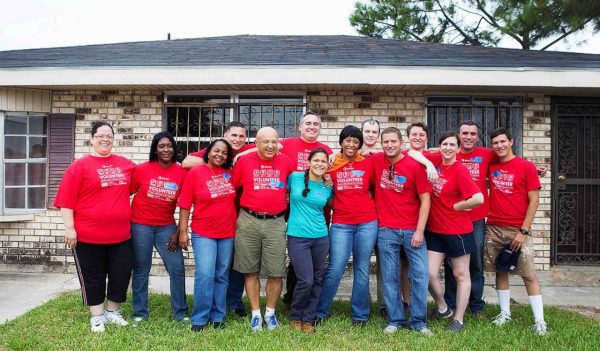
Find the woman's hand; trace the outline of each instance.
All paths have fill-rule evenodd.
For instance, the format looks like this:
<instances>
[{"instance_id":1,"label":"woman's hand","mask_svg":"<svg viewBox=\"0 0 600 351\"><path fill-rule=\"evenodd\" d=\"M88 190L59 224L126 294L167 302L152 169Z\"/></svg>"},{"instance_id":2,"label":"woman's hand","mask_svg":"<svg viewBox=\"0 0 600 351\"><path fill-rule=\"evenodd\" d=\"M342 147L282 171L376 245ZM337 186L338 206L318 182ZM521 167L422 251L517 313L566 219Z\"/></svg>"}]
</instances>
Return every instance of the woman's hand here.
<instances>
[{"instance_id":1,"label":"woman's hand","mask_svg":"<svg viewBox=\"0 0 600 351\"><path fill-rule=\"evenodd\" d=\"M187 232L187 228L184 229L186 230L180 230L178 238L179 243L179 247L181 247L184 251L188 251L189 241L190 241L189 236Z\"/></svg>"},{"instance_id":2,"label":"woman's hand","mask_svg":"<svg viewBox=\"0 0 600 351\"><path fill-rule=\"evenodd\" d=\"M68 248L75 248L77 244L77 234L74 228L75 227L65 227L65 234L64 241Z\"/></svg>"},{"instance_id":3,"label":"woman's hand","mask_svg":"<svg viewBox=\"0 0 600 351\"><path fill-rule=\"evenodd\" d=\"M324 174L323 173L323 178L326 187L332 187L333 185L333 183L330 174L326 174L328 173Z\"/></svg>"},{"instance_id":4,"label":"woman's hand","mask_svg":"<svg viewBox=\"0 0 600 351\"><path fill-rule=\"evenodd\" d=\"M168 247L168 252L175 252L179 247L179 234L180 233L176 232L172 234L173 235L169 238Z\"/></svg>"},{"instance_id":5,"label":"woman's hand","mask_svg":"<svg viewBox=\"0 0 600 351\"><path fill-rule=\"evenodd\" d=\"M434 184L437 180L439 175L435 167L431 164L426 167L426 171L428 180L430 184Z\"/></svg>"}]
</instances>

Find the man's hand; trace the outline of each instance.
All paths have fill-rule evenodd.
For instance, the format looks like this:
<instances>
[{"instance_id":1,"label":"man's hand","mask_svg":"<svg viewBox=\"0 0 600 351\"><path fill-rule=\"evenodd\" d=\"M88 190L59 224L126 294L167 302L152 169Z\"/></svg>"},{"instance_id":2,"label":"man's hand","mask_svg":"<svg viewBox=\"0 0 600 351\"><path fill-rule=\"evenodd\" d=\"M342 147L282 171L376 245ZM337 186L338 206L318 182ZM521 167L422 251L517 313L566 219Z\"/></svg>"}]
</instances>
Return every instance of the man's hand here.
<instances>
[{"instance_id":1,"label":"man's hand","mask_svg":"<svg viewBox=\"0 0 600 351\"><path fill-rule=\"evenodd\" d=\"M188 251L189 241L189 236L187 232L187 228L184 229L186 230L180 230L179 235L179 247L181 247L184 251Z\"/></svg>"},{"instance_id":2,"label":"man's hand","mask_svg":"<svg viewBox=\"0 0 600 351\"><path fill-rule=\"evenodd\" d=\"M418 248L422 246L424 239L424 231L422 230L418 230L417 228L413 234L411 241L411 246L414 247Z\"/></svg>"},{"instance_id":3,"label":"man's hand","mask_svg":"<svg viewBox=\"0 0 600 351\"><path fill-rule=\"evenodd\" d=\"M434 184L437 180L439 176L437 171L435 167L432 165L428 165L426 168L427 177L429 182L432 184Z\"/></svg>"},{"instance_id":4,"label":"man's hand","mask_svg":"<svg viewBox=\"0 0 600 351\"><path fill-rule=\"evenodd\" d=\"M522 247L526 239L525 235L519 232L518 231L515 237L512 241L511 246L511 250L514 251L521 250Z\"/></svg>"},{"instance_id":5,"label":"man's hand","mask_svg":"<svg viewBox=\"0 0 600 351\"><path fill-rule=\"evenodd\" d=\"M546 176L547 172L547 168L543 166L537 166L536 169L539 177L542 178Z\"/></svg>"}]
</instances>

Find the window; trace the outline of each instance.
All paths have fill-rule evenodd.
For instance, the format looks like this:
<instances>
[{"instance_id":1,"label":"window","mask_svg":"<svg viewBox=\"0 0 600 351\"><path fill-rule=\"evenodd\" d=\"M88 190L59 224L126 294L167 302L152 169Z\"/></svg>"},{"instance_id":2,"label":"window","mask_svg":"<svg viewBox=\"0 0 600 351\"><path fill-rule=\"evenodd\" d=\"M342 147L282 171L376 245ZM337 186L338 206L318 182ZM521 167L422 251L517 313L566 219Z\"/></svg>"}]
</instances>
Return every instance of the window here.
<instances>
[{"instance_id":1,"label":"window","mask_svg":"<svg viewBox=\"0 0 600 351\"><path fill-rule=\"evenodd\" d=\"M270 126L277 130L281 138L299 136L298 125L304 111L305 104L303 96L291 95L287 96L241 95L167 95L167 102L165 102L167 130L173 134L177 143L177 160L181 161L190 153L206 147L213 139L222 137L226 125L231 121L240 121L247 127L249 141L253 141L258 130L265 126Z\"/></svg>"},{"instance_id":2,"label":"window","mask_svg":"<svg viewBox=\"0 0 600 351\"><path fill-rule=\"evenodd\" d=\"M461 122L471 120L477 123L479 127L480 142L482 146L491 147L489 135L493 130L499 127L506 127L511 131L514 141L513 151L518 155L522 155L522 142L523 114L522 99L518 97L430 97L427 104L427 124L429 128L429 147L437 147L438 138L444 132L449 130L458 132L458 128Z\"/></svg>"},{"instance_id":3,"label":"window","mask_svg":"<svg viewBox=\"0 0 600 351\"><path fill-rule=\"evenodd\" d=\"M1 121L0 128L2 132L2 214L10 214L27 213L46 208L47 162L47 118L44 114L0 112Z\"/></svg>"}]
</instances>

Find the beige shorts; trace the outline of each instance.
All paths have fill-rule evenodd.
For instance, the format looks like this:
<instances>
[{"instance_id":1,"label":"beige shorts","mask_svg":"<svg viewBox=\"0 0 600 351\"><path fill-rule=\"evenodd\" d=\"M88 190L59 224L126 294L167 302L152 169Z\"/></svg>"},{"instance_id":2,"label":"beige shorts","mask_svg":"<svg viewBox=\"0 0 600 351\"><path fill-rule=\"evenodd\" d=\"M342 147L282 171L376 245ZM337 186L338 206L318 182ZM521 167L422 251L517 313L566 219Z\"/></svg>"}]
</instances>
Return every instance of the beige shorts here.
<instances>
[{"instance_id":1,"label":"beige shorts","mask_svg":"<svg viewBox=\"0 0 600 351\"><path fill-rule=\"evenodd\" d=\"M484 270L488 272L499 272L496 267L496 257L505 245L511 242L519 231L518 227L499 226L487 224L486 227L486 232L484 254ZM521 250L521 254L518 260L517 266L511 274L518 275L524 277L530 277L535 275L534 252L533 245L533 241L531 237L526 237Z\"/></svg>"},{"instance_id":2,"label":"beige shorts","mask_svg":"<svg viewBox=\"0 0 600 351\"><path fill-rule=\"evenodd\" d=\"M262 275L270 277L284 277L286 273L285 261L286 239L285 231L286 227L285 221L283 216L275 219L259 219L250 215L245 210L241 210L236 224L235 248L233 269L241 273L253 273L260 272Z\"/></svg>"}]
</instances>

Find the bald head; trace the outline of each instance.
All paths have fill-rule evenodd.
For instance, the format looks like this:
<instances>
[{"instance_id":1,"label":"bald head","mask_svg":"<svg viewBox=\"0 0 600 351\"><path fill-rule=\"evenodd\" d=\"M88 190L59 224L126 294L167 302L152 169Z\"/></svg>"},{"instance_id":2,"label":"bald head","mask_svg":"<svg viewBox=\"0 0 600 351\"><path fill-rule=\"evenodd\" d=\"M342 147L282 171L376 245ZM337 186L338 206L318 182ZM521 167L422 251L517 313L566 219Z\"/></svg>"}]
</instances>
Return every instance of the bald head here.
<instances>
[{"instance_id":1,"label":"bald head","mask_svg":"<svg viewBox=\"0 0 600 351\"><path fill-rule=\"evenodd\" d=\"M257 132L255 141L257 149L258 154L261 159L269 160L273 158L277 152L278 138L278 134L276 130L270 127L263 127Z\"/></svg>"}]
</instances>

